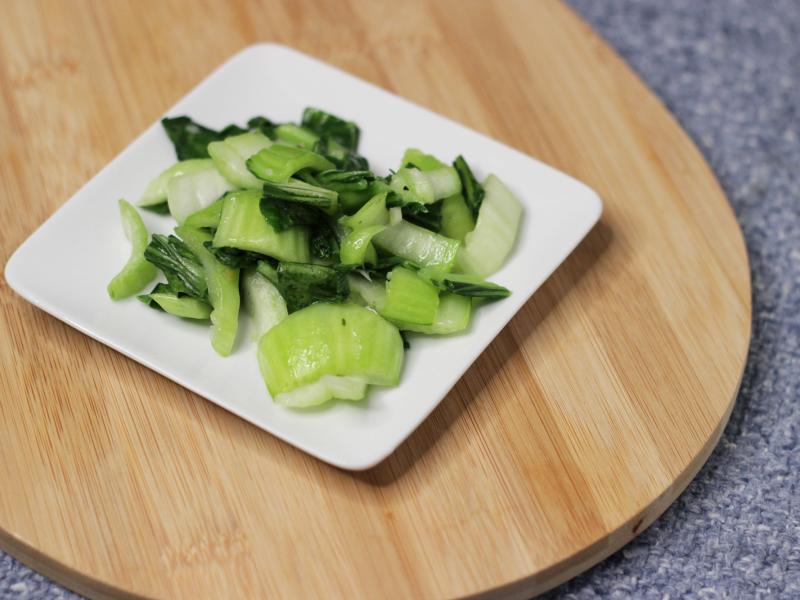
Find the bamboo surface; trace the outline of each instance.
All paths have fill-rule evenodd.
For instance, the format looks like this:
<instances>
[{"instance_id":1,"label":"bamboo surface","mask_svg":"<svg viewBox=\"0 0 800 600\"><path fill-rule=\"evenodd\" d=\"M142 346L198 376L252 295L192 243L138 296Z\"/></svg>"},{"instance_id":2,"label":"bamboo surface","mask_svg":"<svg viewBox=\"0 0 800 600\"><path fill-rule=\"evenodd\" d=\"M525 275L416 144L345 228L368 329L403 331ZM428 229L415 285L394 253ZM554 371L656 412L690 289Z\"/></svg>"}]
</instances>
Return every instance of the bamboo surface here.
<instances>
[{"instance_id":1,"label":"bamboo surface","mask_svg":"<svg viewBox=\"0 0 800 600\"><path fill-rule=\"evenodd\" d=\"M21 300L0 279L0 546L39 570L91 597L228 598L290 597L421 598L485 594L522 598L553 586L605 557L641 531L674 500L706 460L727 421L742 373L750 332L750 280L743 237L720 187L698 151L664 107L613 52L571 11L556 1L318 2L36 1L0 1L0 217L0 264L49 215L166 109L231 54L256 41L275 41L296 47L524 151L583 180L602 196L606 208L601 222L488 348L432 415L393 456L373 470L354 475L323 464L81 334Z\"/></svg>"}]
</instances>

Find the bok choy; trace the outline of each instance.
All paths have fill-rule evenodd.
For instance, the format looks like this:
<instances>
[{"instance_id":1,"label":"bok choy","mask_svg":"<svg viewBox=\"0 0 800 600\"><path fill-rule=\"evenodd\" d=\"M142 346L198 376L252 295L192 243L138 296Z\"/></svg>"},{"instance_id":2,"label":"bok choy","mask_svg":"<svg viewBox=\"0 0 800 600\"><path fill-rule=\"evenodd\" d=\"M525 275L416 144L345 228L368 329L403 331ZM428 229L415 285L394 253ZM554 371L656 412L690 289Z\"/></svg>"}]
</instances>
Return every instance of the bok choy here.
<instances>
[{"instance_id":1,"label":"bok choy","mask_svg":"<svg viewBox=\"0 0 800 600\"><path fill-rule=\"evenodd\" d=\"M522 204L495 174L481 179L460 154L450 164L415 147L405 151L396 170L378 174L358 151L362 133L355 122L309 106L298 123L277 123L260 116L216 130L182 115L161 121L179 160L156 175L141 196L140 207L174 218L173 233L149 235L140 214L128 202L119 202L123 225L132 247L129 261L107 288L113 300L135 295L165 318L176 317L210 322L212 348L223 357L234 351L241 311L248 315L256 338L258 364L267 389L277 404L299 409L335 399L357 401L367 396L369 385L392 386L399 383L406 349L406 331L416 335L453 335L466 330L481 303L508 297L510 289L485 279L502 267L514 245L522 215ZM148 294L141 292L160 272L162 278Z\"/></svg>"}]
</instances>

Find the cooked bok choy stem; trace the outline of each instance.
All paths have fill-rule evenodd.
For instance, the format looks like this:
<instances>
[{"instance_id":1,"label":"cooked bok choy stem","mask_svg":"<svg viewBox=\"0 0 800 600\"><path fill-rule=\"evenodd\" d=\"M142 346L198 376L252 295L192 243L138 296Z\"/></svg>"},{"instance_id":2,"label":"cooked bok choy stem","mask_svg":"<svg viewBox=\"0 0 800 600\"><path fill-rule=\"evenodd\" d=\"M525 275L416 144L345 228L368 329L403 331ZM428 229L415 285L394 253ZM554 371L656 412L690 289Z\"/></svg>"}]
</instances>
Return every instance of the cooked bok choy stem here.
<instances>
[{"instance_id":1,"label":"cooked bok choy stem","mask_svg":"<svg viewBox=\"0 0 800 600\"><path fill-rule=\"evenodd\" d=\"M247 167L246 160L274 143L260 132L249 132L227 138L222 141L211 142L208 146L208 151L218 171L232 184L238 188L247 189L259 189L262 185L262 181L253 175Z\"/></svg>"},{"instance_id":2,"label":"cooked bok choy stem","mask_svg":"<svg viewBox=\"0 0 800 600\"><path fill-rule=\"evenodd\" d=\"M213 310L210 316L212 324L212 346L221 356L228 356L232 351L238 327L238 317L240 304L239 285L239 270L228 267L219 262L204 245L212 239L210 234L204 231L185 226L179 226L175 231L200 261L204 269L208 291L208 297Z\"/></svg>"},{"instance_id":3,"label":"cooked bok choy stem","mask_svg":"<svg viewBox=\"0 0 800 600\"><path fill-rule=\"evenodd\" d=\"M157 274L156 268L144 258L144 251L148 244L149 235L141 217L134 207L125 200L119 199L120 214L123 228L126 238L131 242L131 252L128 260L120 272L112 279L107 288L108 293L112 300L119 300L133 295L141 291Z\"/></svg>"},{"instance_id":4,"label":"cooked bok choy stem","mask_svg":"<svg viewBox=\"0 0 800 600\"><path fill-rule=\"evenodd\" d=\"M254 339L258 339L271 328L285 318L288 314L286 303L275 285L266 277L255 270L247 270L242 274L241 287L243 296L242 300L246 311L250 314L255 328Z\"/></svg>"},{"instance_id":5,"label":"cooked bok choy stem","mask_svg":"<svg viewBox=\"0 0 800 600\"><path fill-rule=\"evenodd\" d=\"M457 265L460 271L484 278L492 274L502 266L512 249L518 232L522 216L522 205L497 176L491 174L484 183L485 195L482 201L474 230L465 236L464 244L458 254Z\"/></svg>"},{"instance_id":6,"label":"cooked bok choy stem","mask_svg":"<svg viewBox=\"0 0 800 600\"><path fill-rule=\"evenodd\" d=\"M167 186L167 201L170 213L180 225L188 216L208 206L234 188L217 170L212 164L209 168L177 176L171 179Z\"/></svg>"},{"instance_id":7,"label":"cooked bok choy stem","mask_svg":"<svg viewBox=\"0 0 800 600\"><path fill-rule=\"evenodd\" d=\"M139 202L139 206L146 207L157 205L167 201L168 184L173 179L180 176L206 170L213 167L213 161L206 159L188 159L174 164L165 170L149 183Z\"/></svg>"},{"instance_id":8,"label":"cooked bok choy stem","mask_svg":"<svg viewBox=\"0 0 800 600\"><path fill-rule=\"evenodd\" d=\"M364 378L367 383L374 385L397 385L403 362L403 343L397 328L370 310L355 305L322 303L313 305L290 315L267 332L258 343L258 358L262 374L269 390L273 397L316 382L326 375Z\"/></svg>"}]
</instances>

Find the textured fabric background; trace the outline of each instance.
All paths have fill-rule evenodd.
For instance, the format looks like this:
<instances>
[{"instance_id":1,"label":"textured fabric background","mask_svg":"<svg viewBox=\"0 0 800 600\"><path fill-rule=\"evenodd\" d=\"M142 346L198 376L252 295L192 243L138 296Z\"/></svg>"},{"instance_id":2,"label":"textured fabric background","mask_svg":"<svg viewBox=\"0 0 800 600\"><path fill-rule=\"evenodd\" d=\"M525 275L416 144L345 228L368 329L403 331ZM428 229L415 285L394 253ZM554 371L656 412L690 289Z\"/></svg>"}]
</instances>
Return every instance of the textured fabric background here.
<instances>
[{"instance_id":1,"label":"textured fabric background","mask_svg":"<svg viewBox=\"0 0 800 600\"><path fill-rule=\"evenodd\" d=\"M665 515L632 543L595 568L548 594L547 598L800 598L800 456L795 452L800 434L800 111L800 0L568 0L625 58L664 101L704 152L731 200L746 237L753 279L753 333L750 354L738 401L722 441L703 470ZM0 598L19 600L79 598L0 552Z\"/></svg>"}]
</instances>

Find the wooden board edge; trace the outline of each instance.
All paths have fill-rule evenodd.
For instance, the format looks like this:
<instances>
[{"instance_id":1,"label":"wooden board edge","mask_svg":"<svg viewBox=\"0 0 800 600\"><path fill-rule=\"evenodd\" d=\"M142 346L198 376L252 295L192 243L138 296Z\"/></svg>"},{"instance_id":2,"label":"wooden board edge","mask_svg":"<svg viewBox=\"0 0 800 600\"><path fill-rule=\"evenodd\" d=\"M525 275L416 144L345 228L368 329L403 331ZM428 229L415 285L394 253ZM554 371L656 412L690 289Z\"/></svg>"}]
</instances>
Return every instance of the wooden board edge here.
<instances>
[{"instance_id":1,"label":"wooden board edge","mask_svg":"<svg viewBox=\"0 0 800 600\"><path fill-rule=\"evenodd\" d=\"M133 593L85 574L57 560L52 559L18 538L10 534L0 527L0 549L13 557L21 563L72 591L93 600L155 600L154 598Z\"/></svg>"},{"instance_id":2,"label":"wooden board edge","mask_svg":"<svg viewBox=\"0 0 800 600\"><path fill-rule=\"evenodd\" d=\"M529 577L468 596L474 600L524 600L540 595L575 577L599 563L619 550L643 532L661 516L685 490L706 463L717 446L730 419L741 385L749 352L745 352L742 362L740 376L726 411L706 443L695 457L671 485L646 507L615 530L573 555ZM752 334L752 321L748 333L748 350Z\"/></svg>"}]
</instances>

